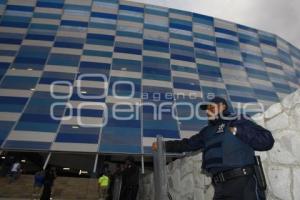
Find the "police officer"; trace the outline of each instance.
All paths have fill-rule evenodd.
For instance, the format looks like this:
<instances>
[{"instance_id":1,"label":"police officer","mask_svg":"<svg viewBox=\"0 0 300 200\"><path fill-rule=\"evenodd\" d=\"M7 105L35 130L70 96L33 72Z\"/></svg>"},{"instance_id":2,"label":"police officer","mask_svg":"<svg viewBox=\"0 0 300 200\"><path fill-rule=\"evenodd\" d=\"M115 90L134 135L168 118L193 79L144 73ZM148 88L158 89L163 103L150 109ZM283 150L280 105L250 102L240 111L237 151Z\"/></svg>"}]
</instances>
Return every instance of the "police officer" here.
<instances>
[{"instance_id":1,"label":"police officer","mask_svg":"<svg viewBox=\"0 0 300 200\"><path fill-rule=\"evenodd\" d=\"M267 130L245 117L232 115L228 110L228 105L224 98L216 97L207 104L203 104L200 108L206 111L208 118L208 125L197 134L188 139L184 139L175 141L167 141L165 145L167 152L179 153L199 150L203 150L203 158L202 167L212 178L212 183L215 189L214 200L258 200L265 199L264 191L260 190L257 183L257 178L254 174L254 170L255 158L254 151L265 151L269 150L273 147L274 141L271 133ZM153 142L152 149L157 150L157 144Z\"/></svg>"}]
</instances>

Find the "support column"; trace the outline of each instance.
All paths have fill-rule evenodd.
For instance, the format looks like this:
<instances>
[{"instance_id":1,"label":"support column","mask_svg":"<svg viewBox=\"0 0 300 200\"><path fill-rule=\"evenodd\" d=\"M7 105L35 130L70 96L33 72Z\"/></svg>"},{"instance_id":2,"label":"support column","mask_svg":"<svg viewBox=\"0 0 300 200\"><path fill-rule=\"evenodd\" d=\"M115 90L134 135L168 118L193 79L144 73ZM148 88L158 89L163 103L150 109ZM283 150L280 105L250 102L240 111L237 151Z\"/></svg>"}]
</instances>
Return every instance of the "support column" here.
<instances>
[{"instance_id":1,"label":"support column","mask_svg":"<svg viewBox=\"0 0 300 200\"><path fill-rule=\"evenodd\" d=\"M97 178L97 168L99 155L97 154L96 154L93 168L93 171L91 175L92 178Z\"/></svg>"},{"instance_id":2,"label":"support column","mask_svg":"<svg viewBox=\"0 0 300 200\"><path fill-rule=\"evenodd\" d=\"M43 170L45 170L48 164L52 154L50 151L43 166Z\"/></svg>"},{"instance_id":3,"label":"support column","mask_svg":"<svg viewBox=\"0 0 300 200\"><path fill-rule=\"evenodd\" d=\"M157 151L153 152L154 170L154 180L155 196L155 200L166 200L168 199L167 186L166 166L166 162L165 145L163 139L163 137L158 135L157 138L157 145L158 147Z\"/></svg>"},{"instance_id":4,"label":"support column","mask_svg":"<svg viewBox=\"0 0 300 200\"><path fill-rule=\"evenodd\" d=\"M142 155L141 158L141 164L142 172L140 173L144 174L145 173L144 162L144 155Z\"/></svg>"}]
</instances>

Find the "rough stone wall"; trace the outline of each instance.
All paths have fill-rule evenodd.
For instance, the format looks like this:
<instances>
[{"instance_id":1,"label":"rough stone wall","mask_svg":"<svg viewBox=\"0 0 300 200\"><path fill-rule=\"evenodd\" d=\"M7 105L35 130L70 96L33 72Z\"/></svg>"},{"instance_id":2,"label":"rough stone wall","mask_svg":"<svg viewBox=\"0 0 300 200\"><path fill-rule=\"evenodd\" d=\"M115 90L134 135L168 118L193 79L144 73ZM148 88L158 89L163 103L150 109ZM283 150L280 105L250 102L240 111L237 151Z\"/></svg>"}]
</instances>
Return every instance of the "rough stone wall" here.
<instances>
[{"instance_id":1,"label":"rough stone wall","mask_svg":"<svg viewBox=\"0 0 300 200\"><path fill-rule=\"evenodd\" d=\"M269 200L300 200L300 89L294 93L284 98L283 102L272 105L265 113L257 114L253 118L257 123L272 131L275 141L273 149L267 152L256 152L262 159L268 186L267 194ZM207 200L212 199L213 193L213 189L210 178L201 173L201 153L193 156L189 156L175 161L171 163L167 166L169 191L174 200ZM147 200L154 200L153 177L151 173L143 179L143 184L141 187L140 199Z\"/></svg>"}]
</instances>

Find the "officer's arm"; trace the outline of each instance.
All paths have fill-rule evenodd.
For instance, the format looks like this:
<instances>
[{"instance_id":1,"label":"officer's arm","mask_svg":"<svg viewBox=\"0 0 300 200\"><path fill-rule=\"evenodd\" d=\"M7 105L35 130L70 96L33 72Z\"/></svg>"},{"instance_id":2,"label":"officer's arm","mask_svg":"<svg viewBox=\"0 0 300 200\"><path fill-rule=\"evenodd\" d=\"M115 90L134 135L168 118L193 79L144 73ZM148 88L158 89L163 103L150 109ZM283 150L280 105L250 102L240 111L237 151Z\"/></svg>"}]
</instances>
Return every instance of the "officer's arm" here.
<instances>
[{"instance_id":1,"label":"officer's arm","mask_svg":"<svg viewBox=\"0 0 300 200\"><path fill-rule=\"evenodd\" d=\"M189 138L187 138L180 140L169 141L165 142L166 153L167 152L174 153L178 153L194 151L201 149L204 147L203 136L203 131L202 129L199 133Z\"/></svg>"},{"instance_id":2,"label":"officer's arm","mask_svg":"<svg viewBox=\"0 0 300 200\"><path fill-rule=\"evenodd\" d=\"M266 129L252 121L246 119L242 119L237 122L232 124L237 128L236 135L236 136L244 142L251 146L254 150L261 151L265 151L269 150L273 147L274 141L274 139L270 131Z\"/></svg>"}]
</instances>

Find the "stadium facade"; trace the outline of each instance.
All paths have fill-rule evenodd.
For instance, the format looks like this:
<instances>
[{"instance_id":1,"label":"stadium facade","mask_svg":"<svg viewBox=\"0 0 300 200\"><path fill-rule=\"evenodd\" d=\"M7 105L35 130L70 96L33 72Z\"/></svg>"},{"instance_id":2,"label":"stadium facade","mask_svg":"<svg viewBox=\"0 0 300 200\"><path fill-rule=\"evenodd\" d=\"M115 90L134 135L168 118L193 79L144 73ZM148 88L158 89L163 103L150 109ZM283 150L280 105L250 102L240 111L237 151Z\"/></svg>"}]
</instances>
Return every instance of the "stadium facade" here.
<instances>
[{"instance_id":1,"label":"stadium facade","mask_svg":"<svg viewBox=\"0 0 300 200\"><path fill-rule=\"evenodd\" d=\"M229 100L231 109L237 110L239 103L261 103L267 107L279 101L285 96L300 87L300 50L283 39L273 34L203 15L179 10L141 4L128 1L102 0L0 0L0 137L1 151L78 152L112 154L150 154L150 146L158 133L168 139L176 139L190 136L198 132L205 124L205 120L200 120L194 115L189 120L185 120L192 109L190 105L194 105L197 111L197 104L209 99L212 94L222 96ZM161 118L152 117L157 113ZM199 111L198 117L205 115Z\"/></svg>"}]
</instances>

